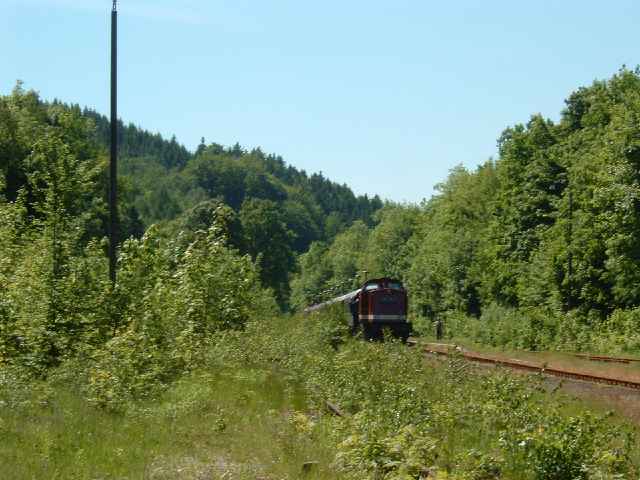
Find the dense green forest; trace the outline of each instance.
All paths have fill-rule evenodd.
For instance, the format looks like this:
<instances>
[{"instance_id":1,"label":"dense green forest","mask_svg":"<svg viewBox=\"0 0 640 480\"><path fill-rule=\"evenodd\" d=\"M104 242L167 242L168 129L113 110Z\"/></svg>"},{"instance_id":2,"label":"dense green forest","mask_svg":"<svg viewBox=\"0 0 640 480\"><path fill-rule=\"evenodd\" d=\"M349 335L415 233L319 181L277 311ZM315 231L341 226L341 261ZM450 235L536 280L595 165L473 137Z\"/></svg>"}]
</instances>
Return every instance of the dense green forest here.
<instances>
[{"instance_id":1,"label":"dense green forest","mask_svg":"<svg viewBox=\"0 0 640 480\"><path fill-rule=\"evenodd\" d=\"M640 70L623 69L607 81L597 81L570 94L558 122L551 121L536 113L528 122L507 128L498 140L499 155L472 170L456 166L433 197L419 206L389 205L377 213L374 227L357 222L330 242L315 242L300 259L300 272L293 280L292 302L299 307L338 290L357 286L358 272L367 271L369 276L390 275L402 278L410 289L413 315L424 327L435 318L447 318L450 334L465 334L489 343L534 348L564 346L568 348L639 349L640 305Z\"/></svg>"},{"instance_id":2,"label":"dense green forest","mask_svg":"<svg viewBox=\"0 0 640 480\"><path fill-rule=\"evenodd\" d=\"M4 360L18 353L34 358L35 352L53 362L68 349L52 340L56 335L49 328L70 332L83 332L85 322L101 317L103 341L110 337L107 330L131 322L121 310L115 315L106 299L126 286L128 263L150 247L159 276L171 278L202 242L222 243L226 252L239 262L249 261L261 288L270 290L281 308L299 308L357 286L364 276L389 275L403 279L410 290L412 316L424 331L435 318L446 318L449 335L467 335L491 344L512 344L526 348L637 349L640 309L640 71L623 69L616 75L570 94L558 123L534 114L527 124L507 128L498 140L499 155L472 171L456 166L434 196L420 205L383 204L379 198L358 197L347 187L289 166L278 156L202 142L195 152L131 125L119 125L122 137L121 218L123 239L121 262L122 279L114 290L103 282L107 209L105 204L108 123L105 117L75 105L45 102L19 84L10 95L0 98L0 160L2 168L2 248L0 310L3 316L1 342ZM38 291L39 304L28 299L27 291Z\"/></svg>"},{"instance_id":3,"label":"dense green forest","mask_svg":"<svg viewBox=\"0 0 640 480\"><path fill-rule=\"evenodd\" d=\"M296 267L296 257L314 241L329 241L355 220L372 225L375 212L383 206L379 197L356 196L347 186L336 184L320 174L309 175L285 164L282 158L255 149L249 152L236 145L230 148L204 143L192 154L173 139L169 141L134 126L119 124L121 139L121 163L119 215L121 243L118 282L114 287L106 283L105 260L108 212L107 203L107 118L75 105L43 101L35 91L25 91L19 82L11 94L0 98L0 356L0 363L20 364L38 373L89 347L117 344L121 335L150 335L156 348L180 348L166 344L168 338L190 337L219 325L239 327L256 311L272 311L269 299L272 294L281 310L289 307L289 277Z\"/></svg>"},{"instance_id":4,"label":"dense green forest","mask_svg":"<svg viewBox=\"0 0 640 480\"><path fill-rule=\"evenodd\" d=\"M624 69L609 79L570 93L558 123L534 114L527 124L507 128L498 140L499 155L472 170L456 166L434 196L420 205L383 204L378 197L356 196L347 186L334 183L319 174L307 175L276 156L202 141L195 152L134 126L120 124L122 160L120 217L124 242L121 268L125 271L130 245L157 244L168 273L177 266L174 259L202 240L203 233L214 229L232 255L249 260L262 288L270 289L281 308L301 307L358 286L364 276L389 275L403 279L410 290L412 317L424 332L435 318L447 319L448 334L467 336L492 344L512 344L527 348L638 349L640 309L640 71ZM24 334L14 332L16 318L27 316L35 306L19 295L35 280L49 299L39 314L74 331L98 305L79 301L63 306L69 296L96 294L79 275L90 276L107 295L101 274L107 213L105 204L108 120L95 112L55 101L48 103L18 84L13 93L0 99L0 159L2 170L2 279L3 349L23 348ZM72 322L66 308L82 310ZM104 312L104 321L112 322L113 313ZM42 252L38 257L28 254L30 248ZM58 357L57 346L47 354Z\"/></svg>"},{"instance_id":5,"label":"dense green forest","mask_svg":"<svg viewBox=\"0 0 640 480\"><path fill-rule=\"evenodd\" d=\"M348 186L332 182L320 173L309 174L285 163L281 156L266 154L259 148L248 151L238 143L228 148L215 143L206 144L203 137L195 153L189 152L173 138L168 142L158 134L152 134L131 124L127 126L119 122L120 150L123 177L133 183L135 204L147 226L156 222L170 220L198 204L212 199L221 200L237 212L241 209L245 200L260 199L275 202L285 215L287 225L295 235L294 248L297 253L305 251L311 241L331 238L359 218L370 225L372 214L383 205L378 197L356 196ZM81 115L93 121L97 143L107 148L109 142L109 119L89 109L83 109ZM80 114L80 106L68 107Z\"/></svg>"},{"instance_id":6,"label":"dense green forest","mask_svg":"<svg viewBox=\"0 0 640 480\"><path fill-rule=\"evenodd\" d=\"M281 306L287 308L289 293L289 277L295 266L296 256L307 250L311 242L331 239L357 219L372 225L374 212L383 206L379 197L356 196L349 187L332 182L319 173L310 175L286 164L280 156L264 154L259 148L247 151L237 144L229 148L216 144L205 145L203 140L196 152L191 153L174 139L168 140L132 125L119 124L121 165L119 182L121 187L120 208L122 238L140 238L147 227L158 222L166 238L182 232L187 239L194 232L211 226L216 215L223 217L230 243L243 254L247 253L260 264L260 275L264 286L272 288ZM93 189L72 216L81 211L91 225L82 228L84 241L106 235L106 154L109 138L109 120L92 110L55 101L50 104L41 100L35 92L24 92L19 84L12 95L2 99L4 135L0 159L6 186L0 191L9 202L15 201L21 193L26 195L25 204L31 216L39 201L33 196L42 195L34 179L42 166L33 161L32 148L42 131L54 130L79 164L93 170Z\"/></svg>"}]
</instances>

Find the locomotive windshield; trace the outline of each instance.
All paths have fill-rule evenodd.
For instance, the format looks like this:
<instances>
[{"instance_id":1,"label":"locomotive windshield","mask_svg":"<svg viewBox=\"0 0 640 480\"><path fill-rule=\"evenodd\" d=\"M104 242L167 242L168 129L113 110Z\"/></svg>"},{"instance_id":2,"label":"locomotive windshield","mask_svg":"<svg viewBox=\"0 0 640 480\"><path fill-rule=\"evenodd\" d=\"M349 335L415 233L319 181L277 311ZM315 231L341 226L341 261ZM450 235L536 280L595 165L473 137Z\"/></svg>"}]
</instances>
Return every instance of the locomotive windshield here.
<instances>
[{"instance_id":1,"label":"locomotive windshield","mask_svg":"<svg viewBox=\"0 0 640 480\"><path fill-rule=\"evenodd\" d=\"M369 291L386 288L387 289L400 290L404 289L403 285L398 281L383 279L380 281L373 281L366 284L363 288L364 291Z\"/></svg>"}]
</instances>

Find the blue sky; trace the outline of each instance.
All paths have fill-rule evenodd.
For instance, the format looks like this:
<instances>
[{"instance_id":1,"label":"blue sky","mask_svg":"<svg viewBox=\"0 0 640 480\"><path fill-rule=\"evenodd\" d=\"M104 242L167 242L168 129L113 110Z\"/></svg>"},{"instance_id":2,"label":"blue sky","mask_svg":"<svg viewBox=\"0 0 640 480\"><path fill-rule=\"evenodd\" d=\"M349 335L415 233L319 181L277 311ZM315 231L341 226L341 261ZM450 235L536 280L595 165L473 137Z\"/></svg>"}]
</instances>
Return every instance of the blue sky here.
<instances>
[{"instance_id":1,"label":"blue sky","mask_svg":"<svg viewBox=\"0 0 640 480\"><path fill-rule=\"evenodd\" d=\"M357 193L379 194L391 200L417 202L433 193L433 185L444 180L449 170L458 163L472 168L496 153L496 139L505 127L525 121L535 112L556 120L570 91L599 79L609 78L624 64L632 67L640 63L637 27L640 22L640 2L627 0L456 1L292 1L120 0L120 114L124 120L177 139L193 150L202 137L228 146L236 142L282 155L288 163L350 185ZM0 9L0 93L9 93L18 78L43 96L86 105L108 114L108 45L110 0L3 0Z\"/></svg>"}]
</instances>

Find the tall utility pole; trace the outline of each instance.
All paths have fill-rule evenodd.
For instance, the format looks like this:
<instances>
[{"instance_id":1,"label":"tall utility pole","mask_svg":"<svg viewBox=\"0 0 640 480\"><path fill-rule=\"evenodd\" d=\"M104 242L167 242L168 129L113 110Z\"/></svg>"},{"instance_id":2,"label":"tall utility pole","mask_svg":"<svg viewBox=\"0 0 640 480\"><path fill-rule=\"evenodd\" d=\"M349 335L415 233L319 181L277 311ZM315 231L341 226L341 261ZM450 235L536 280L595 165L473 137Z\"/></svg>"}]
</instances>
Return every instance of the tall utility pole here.
<instances>
[{"instance_id":1,"label":"tall utility pole","mask_svg":"<svg viewBox=\"0 0 640 480\"><path fill-rule=\"evenodd\" d=\"M571 187L569 187L568 200L569 213L568 236L568 297L567 302L568 310L571 310L573 307L573 253L572 244L573 222L573 197Z\"/></svg>"},{"instance_id":2,"label":"tall utility pole","mask_svg":"<svg viewBox=\"0 0 640 480\"><path fill-rule=\"evenodd\" d=\"M110 178L109 201L110 217L109 240L109 276L114 285L116 281L116 265L118 238L117 182L118 129L117 102L117 0L113 0L113 6L111 16L111 91L110 146Z\"/></svg>"}]
</instances>

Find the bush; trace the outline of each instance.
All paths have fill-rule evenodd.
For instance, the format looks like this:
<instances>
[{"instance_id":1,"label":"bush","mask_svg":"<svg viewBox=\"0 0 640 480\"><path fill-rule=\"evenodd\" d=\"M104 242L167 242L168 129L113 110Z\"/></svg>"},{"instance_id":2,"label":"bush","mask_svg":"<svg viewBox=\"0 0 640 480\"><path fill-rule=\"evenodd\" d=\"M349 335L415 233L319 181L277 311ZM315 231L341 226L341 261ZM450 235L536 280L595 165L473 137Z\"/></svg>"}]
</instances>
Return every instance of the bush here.
<instances>
[{"instance_id":1,"label":"bush","mask_svg":"<svg viewBox=\"0 0 640 480\"><path fill-rule=\"evenodd\" d=\"M181 373L201 363L204 348L211 344L216 334L222 330L242 329L250 319L256 319L263 315L273 316L278 309L272 297L261 288L257 272L248 256L243 257L226 247L218 229L214 226L207 232L202 232L184 251L177 249L171 244L166 248L161 248L156 229L150 229L140 241L130 239L123 248L120 264L120 277L114 295L120 305L116 335L93 353L94 363L90 370L89 397L93 403L112 408L122 408L128 400L144 398L152 395Z\"/></svg>"},{"instance_id":2,"label":"bush","mask_svg":"<svg viewBox=\"0 0 640 480\"><path fill-rule=\"evenodd\" d=\"M445 337L452 339L464 339L491 346L535 351L548 350L586 351L615 354L626 353L640 353L640 309L616 310L603 321L596 319L589 321L577 310L563 314L552 310L539 308L527 308L513 309L493 304L484 309L480 318L472 317L456 311L447 312L444 317L445 329ZM431 334L432 328L426 328L427 332Z\"/></svg>"}]
</instances>

